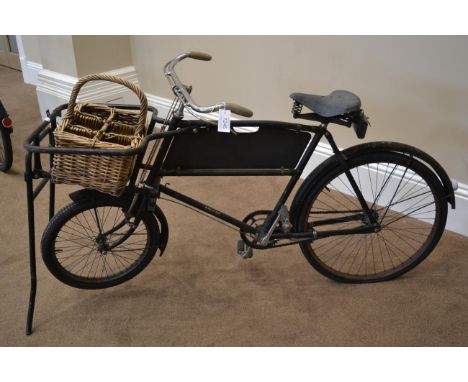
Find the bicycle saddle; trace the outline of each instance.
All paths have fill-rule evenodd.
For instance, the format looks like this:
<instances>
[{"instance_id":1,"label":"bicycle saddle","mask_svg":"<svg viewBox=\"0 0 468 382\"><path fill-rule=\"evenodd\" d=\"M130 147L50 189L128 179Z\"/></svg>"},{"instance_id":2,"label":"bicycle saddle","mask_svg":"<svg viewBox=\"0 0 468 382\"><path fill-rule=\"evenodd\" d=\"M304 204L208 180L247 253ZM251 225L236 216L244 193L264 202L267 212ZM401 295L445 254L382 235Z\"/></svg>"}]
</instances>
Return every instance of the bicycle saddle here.
<instances>
[{"instance_id":1,"label":"bicycle saddle","mask_svg":"<svg viewBox=\"0 0 468 382\"><path fill-rule=\"evenodd\" d=\"M342 90L336 90L326 96L323 96L300 93L292 93L290 96L293 100L307 107L317 114L324 117L332 117L348 113L359 111L361 106L361 102L358 96L348 91Z\"/></svg>"}]
</instances>

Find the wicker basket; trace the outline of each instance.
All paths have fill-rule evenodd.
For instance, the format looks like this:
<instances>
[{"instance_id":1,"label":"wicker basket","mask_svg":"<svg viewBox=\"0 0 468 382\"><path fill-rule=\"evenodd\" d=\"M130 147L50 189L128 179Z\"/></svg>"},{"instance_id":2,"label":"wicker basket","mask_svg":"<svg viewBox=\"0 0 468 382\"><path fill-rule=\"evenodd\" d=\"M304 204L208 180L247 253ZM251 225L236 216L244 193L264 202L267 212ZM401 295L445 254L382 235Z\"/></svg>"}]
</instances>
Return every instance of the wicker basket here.
<instances>
[{"instance_id":1,"label":"wicker basket","mask_svg":"<svg viewBox=\"0 0 468 382\"><path fill-rule=\"evenodd\" d=\"M138 86L121 78L104 74L93 74L81 78L73 88L68 106L67 111L55 133L55 147L74 148L121 149L135 148L139 145L146 132L147 98ZM64 154L54 154L52 173L52 182L59 183L76 184L116 196L121 194L127 183L132 171L136 156L111 156ZM139 112L114 108L104 104L76 104L76 99L81 88L85 83L97 80L111 81L125 86L134 92L140 99L141 107Z\"/></svg>"}]
</instances>

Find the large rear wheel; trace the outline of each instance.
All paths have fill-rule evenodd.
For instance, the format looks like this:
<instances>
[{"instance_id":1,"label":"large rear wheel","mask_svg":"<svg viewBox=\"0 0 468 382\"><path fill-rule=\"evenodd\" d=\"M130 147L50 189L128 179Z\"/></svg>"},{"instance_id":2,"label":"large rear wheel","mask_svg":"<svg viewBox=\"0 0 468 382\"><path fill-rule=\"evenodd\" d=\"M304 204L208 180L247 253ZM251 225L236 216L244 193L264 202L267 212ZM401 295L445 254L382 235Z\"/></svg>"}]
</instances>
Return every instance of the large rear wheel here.
<instances>
[{"instance_id":1,"label":"large rear wheel","mask_svg":"<svg viewBox=\"0 0 468 382\"><path fill-rule=\"evenodd\" d=\"M412 157L394 152L382 152L362 155L347 159L351 174L364 197L378 224L377 232L331 236L311 242L301 243L301 248L308 262L322 274L337 281L346 282L375 282L393 279L409 271L426 258L437 244L444 230L447 214L447 203L444 191L437 176L425 165ZM312 187L299 214L297 230L301 232L313 229L319 232L334 230L342 230L363 227L369 223L342 166L336 162L321 172L320 180Z\"/></svg>"}]
</instances>

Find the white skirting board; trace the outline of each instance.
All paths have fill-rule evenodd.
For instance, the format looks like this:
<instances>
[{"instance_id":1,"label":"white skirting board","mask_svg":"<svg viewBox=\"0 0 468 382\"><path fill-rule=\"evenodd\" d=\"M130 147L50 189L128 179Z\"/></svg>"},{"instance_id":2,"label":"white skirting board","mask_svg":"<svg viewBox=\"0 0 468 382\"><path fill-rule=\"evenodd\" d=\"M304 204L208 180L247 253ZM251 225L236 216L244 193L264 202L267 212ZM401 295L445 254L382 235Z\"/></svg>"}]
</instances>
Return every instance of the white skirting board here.
<instances>
[{"instance_id":1,"label":"white skirting board","mask_svg":"<svg viewBox=\"0 0 468 382\"><path fill-rule=\"evenodd\" d=\"M25 83L37 86L38 84L38 76L39 74L43 69L42 65L38 63L30 61L27 61L25 57L20 57L21 66L22 68L23 78Z\"/></svg>"},{"instance_id":2,"label":"white skirting board","mask_svg":"<svg viewBox=\"0 0 468 382\"><path fill-rule=\"evenodd\" d=\"M78 80L78 78L51 71L42 68L37 75L37 92L40 111L43 118L46 116L46 110L51 110L62 104L67 103L74 85ZM97 81L93 81L84 85L79 94L78 100L82 102L126 103L130 103L134 104L139 102L137 97L128 89L121 85L109 82ZM130 66L106 72L106 73L120 77L134 83L138 83L136 72L134 66Z\"/></svg>"},{"instance_id":3,"label":"white skirting board","mask_svg":"<svg viewBox=\"0 0 468 382\"><path fill-rule=\"evenodd\" d=\"M46 109L53 110L55 107L68 101L73 86L77 79L72 77L46 70L41 70L38 75L38 84L37 91L41 112L44 118ZM117 84L98 82L93 82L90 86L84 87L80 97L81 101L97 102L136 103L138 102L135 96L127 89ZM456 201L456 210L449 209L447 225L447 229L461 234L468 237L468 185L459 182L459 188L455 191ZM327 143L320 142L302 175L303 178L307 177L313 169L323 161L333 155L331 148ZM149 105L157 107L160 117L165 117L169 109L172 102L170 99L149 94L147 94ZM138 83L135 69L132 66L115 70L109 73L125 78L135 83ZM207 117L211 119L217 119L217 113L212 113ZM378 172L373 172L371 178ZM187 113L189 119L191 115ZM369 171L376 171L372 169Z\"/></svg>"}]
</instances>

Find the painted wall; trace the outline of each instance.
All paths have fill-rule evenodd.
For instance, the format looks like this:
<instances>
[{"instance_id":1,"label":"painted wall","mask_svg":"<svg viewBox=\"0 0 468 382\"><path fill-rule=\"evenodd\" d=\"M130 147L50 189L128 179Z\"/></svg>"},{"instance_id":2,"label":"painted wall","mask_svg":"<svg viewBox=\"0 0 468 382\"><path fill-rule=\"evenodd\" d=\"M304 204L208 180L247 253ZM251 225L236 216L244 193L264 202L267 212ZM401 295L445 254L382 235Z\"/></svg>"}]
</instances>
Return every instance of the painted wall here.
<instances>
[{"instance_id":1,"label":"painted wall","mask_svg":"<svg viewBox=\"0 0 468 382\"><path fill-rule=\"evenodd\" d=\"M74 52L72 38L71 36L62 36L57 35L53 36L38 36L43 68L46 69L71 76L76 76L77 72Z\"/></svg>"},{"instance_id":2,"label":"painted wall","mask_svg":"<svg viewBox=\"0 0 468 382\"><path fill-rule=\"evenodd\" d=\"M25 55L27 61L30 61L41 65L42 61L39 44L38 36L32 35L23 35L22 38L23 47Z\"/></svg>"},{"instance_id":3,"label":"painted wall","mask_svg":"<svg viewBox=\"0 0 468 382\"><path fill-rule=\"evenodd\" d=\"M409 143L429 152L448 170L450 176L468 184L468 37L422 37L334 36L131 36L131 43L133 60L143 89L152 94L170 97L171 92L162 73L163 65L178 53L191 50L200 50L212 54L214 59L210 62L187 60L180 64L178 73L183 81L194 86L193 97L199 104L210 104L220 101L237 102L253 109L255 118L289 120L292 102L289 98L290 92L303 92L326 94L335 89L347 89L361 96L363 107L371 122L366 140L391 140ZM359 143L352 130L339 126L331 128L339 145L345 147Z\"/></svg>"},{"instance_id":4,"label":"painted wall","mask_svg":"<svg viewBox=\"0 0 468 382\"><path fill-rule=\"evenodd\" d=\"M92 73L101 72L132 65L132 61L129 36L73 36L74 55L76 59L77 73L79 77Z\"/></svg>"}]
</instances>

